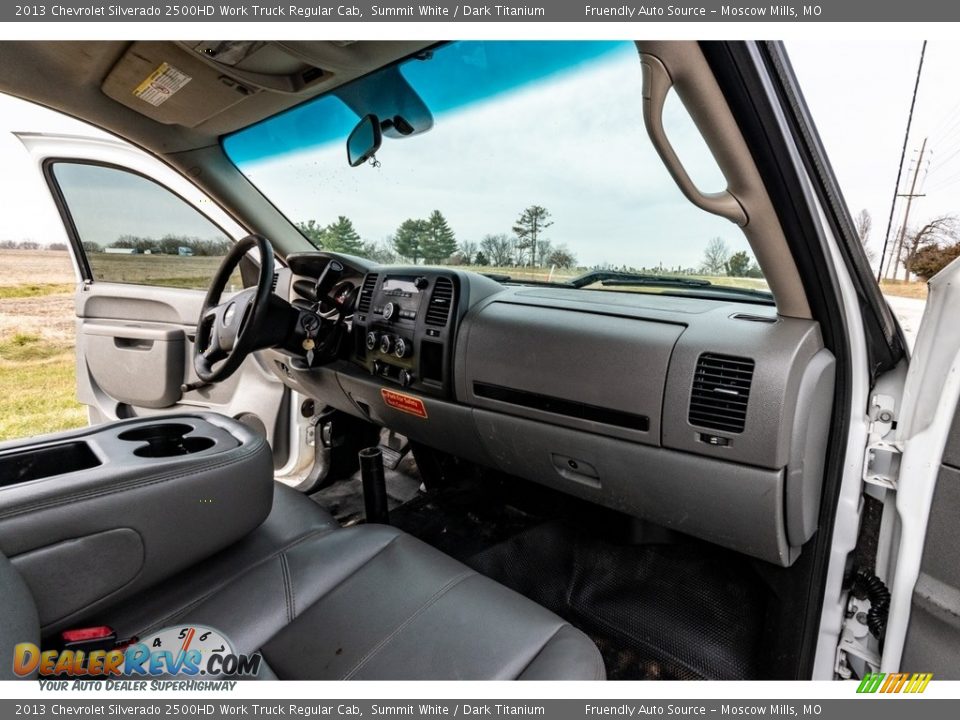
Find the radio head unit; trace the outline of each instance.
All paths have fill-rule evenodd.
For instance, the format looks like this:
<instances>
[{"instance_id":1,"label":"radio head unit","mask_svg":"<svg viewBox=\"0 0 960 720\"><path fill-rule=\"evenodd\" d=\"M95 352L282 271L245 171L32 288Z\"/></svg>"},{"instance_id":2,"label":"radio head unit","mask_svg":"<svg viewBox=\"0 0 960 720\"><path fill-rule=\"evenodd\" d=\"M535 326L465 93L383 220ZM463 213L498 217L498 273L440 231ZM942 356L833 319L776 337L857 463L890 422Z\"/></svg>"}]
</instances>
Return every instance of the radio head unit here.
<instances>
[{"instance_id":1,"label":"radio head unit","mask_svg":"<svg viewBox=\"0 0 960 720\"><path fill-rule=\"evenodd\" d=\"M422 291L429 287L429 280L422 276L392 275L385 275L376 296L373 308L374 317L378 316L386 321L415 321L420 308Z\"/></svg>"},{"instance_id":2,"label":"radio head unit","mask_svg":"<svg viewBox=\"0 0 960 720\"><path fill-rule=\"evenodd\" d=\"M455 325L457 274L425 267L421 273L368 273L362 288L354 321L356 331L355 360L374 375L423 392L438 394L448 394L449 339L451 330Z\"/></svg>"}]
</instances>

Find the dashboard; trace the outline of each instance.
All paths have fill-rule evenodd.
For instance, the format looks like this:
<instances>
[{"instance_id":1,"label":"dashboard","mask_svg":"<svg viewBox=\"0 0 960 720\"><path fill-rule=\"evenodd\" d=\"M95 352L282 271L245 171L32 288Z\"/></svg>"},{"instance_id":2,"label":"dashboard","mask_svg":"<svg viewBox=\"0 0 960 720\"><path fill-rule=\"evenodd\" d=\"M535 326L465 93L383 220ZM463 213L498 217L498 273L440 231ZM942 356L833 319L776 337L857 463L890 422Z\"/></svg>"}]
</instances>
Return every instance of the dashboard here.
<instances>
[{"instance_id":1,"label":"dashboard","mask_svg":"<svg viewBox=\"0 0 960 720\"><path fill-rule=\"evenodd\" d=\"M341 314L349 329L338 360L311 368L293 353L273 350L274 370L288 386L321 403L392 429L431 447L710 541L781 566L791 565L815 531L834 386L835 360L823 343L817 322L778 316L775 308L719 299L500 283L482 275L453 268L379 265L320 251L288 256L289 272L275 290L297 306L317 305L316 288L328 262L341 262L344 270L325 297L329 314Z\"/></svg>"}]
</instances>

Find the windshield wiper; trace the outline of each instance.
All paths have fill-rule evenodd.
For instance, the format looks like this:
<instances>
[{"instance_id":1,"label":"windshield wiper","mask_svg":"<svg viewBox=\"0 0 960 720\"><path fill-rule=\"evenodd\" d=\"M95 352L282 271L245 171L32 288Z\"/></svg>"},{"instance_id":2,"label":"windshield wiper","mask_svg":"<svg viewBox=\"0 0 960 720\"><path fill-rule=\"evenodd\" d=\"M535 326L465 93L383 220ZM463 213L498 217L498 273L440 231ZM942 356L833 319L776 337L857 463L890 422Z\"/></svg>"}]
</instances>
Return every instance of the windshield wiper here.
<instances>
[{"instance_id":1,"label":"windshield wiper","mask_svg":"<svg viewBox=\"0 0 960 720\"><path fill-rule=\"evenodd\" d=\"M482 275L502 284L510 283L520 285L525 285L550 286L555 287L559 285L564 286L569 284L565 281L553 281L537 279L517 278L504 274L490 273L481 273Z\"/></svg>"},{"instance_id":2,"label":"windshield wiper","mask_svg":"<svg viewBox=\"0 0 960 720\"><path fill-rule=\"evenodd\" d=\"M723 285L716 285L708 280L699 278L613 271L593 271L572 279L567 283L579 289L597 283L605 287L651 287L680 288L695 291L704 296L735 295L749 298L753 301L771 305L775 304L771 293L764 290Z\"/></svg>"},{"instance_id":3,"label":"windshield wiper","mask_svg":"<svg viewBox=\"0 0 960 720\"><path fill-rule=\"evenodd\" d=\"M671 276L641 273L633 273L617 271L591 271L566 282L576 288L582 288L600 282L604 285L613 286L644 286L642 285L665 287L695 287L699 288L711 286L711 282L704 279L679 276Z\"/></svg>"}]
</instances>

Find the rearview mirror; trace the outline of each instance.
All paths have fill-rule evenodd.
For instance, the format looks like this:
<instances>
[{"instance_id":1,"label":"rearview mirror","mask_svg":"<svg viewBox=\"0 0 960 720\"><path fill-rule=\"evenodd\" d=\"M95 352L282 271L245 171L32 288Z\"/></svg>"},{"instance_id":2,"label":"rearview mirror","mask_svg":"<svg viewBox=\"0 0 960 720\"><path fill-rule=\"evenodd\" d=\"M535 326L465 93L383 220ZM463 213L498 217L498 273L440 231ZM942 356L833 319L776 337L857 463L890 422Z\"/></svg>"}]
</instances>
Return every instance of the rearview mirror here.
<instances>
[{"instance_id":1,"label":"rearview mirror","mask_svg":"<svg viewBox=\"0 0 960 720\"><path fill-rule=\"evenodd\" d=\"M351 167L356 167L362 164L376 154L382 142L382 135L380 122L376 115L368 114L361 119L352 131L347 140L347 148L348 162Z\"/></svg>"}]
</instances>

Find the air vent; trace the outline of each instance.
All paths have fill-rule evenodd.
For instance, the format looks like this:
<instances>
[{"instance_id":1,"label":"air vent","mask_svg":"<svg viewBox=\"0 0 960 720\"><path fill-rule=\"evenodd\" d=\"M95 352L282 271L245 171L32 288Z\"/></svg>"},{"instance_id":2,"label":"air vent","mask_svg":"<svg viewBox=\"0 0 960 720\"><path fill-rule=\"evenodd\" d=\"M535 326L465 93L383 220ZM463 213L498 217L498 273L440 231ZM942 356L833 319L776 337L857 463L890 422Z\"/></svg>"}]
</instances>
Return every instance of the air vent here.
<instances>
[{"instance_id":1,"label":"air vent","mask_svg":"<svg viewBox=\"0 0 960 720\"><path fill-rule=\"evenodd\" d=\"M763 316L745 313L737 313L732 316L735 319L747 321L771 324L775 324L777 321L777 317Z\"/></svg>"},{"instance_id":2,"label":"air vent","mask_svg":"<svg viewBox=\"0 0 960 720\"><path fill-rule=\"evenodd\" d=\"M425 318L425 323L429 325L445 326L449 318L450 310L452 306L454 290L452 281L448 278L444 277L438 277L435 281L433 291L428 306Z\"/></svg>"},{"instance_id":3,"label":"air vent","mask_svg":"<svg viewBox=\"0 0 960 720\"><path fill-rule=\"evenodd\" d=\"M357 311L361 313L365 313L369 311L372 300L373 294L378 278L377 274L372 273L366 275L362 286L358 301Z\"/></svg>"},{"instance_id":4,"label":"air vent","mask_svg":"<svg viewBox=\"0 0 960 720\"><path fill-rule=\"evenodd\" d=\"M755 363L751 359L708 353L699 356L695 372L688 417L690 424L723 432L740 433L744 430L749 396Z\"/></svg>"},{"instance_id":5,"label":"air vent","mask_svg":"<svg viewBox=\"0 0 960 720\"><path fill-rule=\"evenodd\" d=\"M317 299L316 292L316 280L299 279L294 281L293 286L294 292L301 298L312 303L316 303Z\"/></svg>"},{"instance_id":6,"label":"air vent","mask_svg":"<svg viewBox=\"0 0 960 720\"><path fill-rule=\"evenodd\" d=\"M276 272L273 274L271 287L272 291L276 291L278 283L279 275L280 274Z\"/></svg>"}]
</instances>

